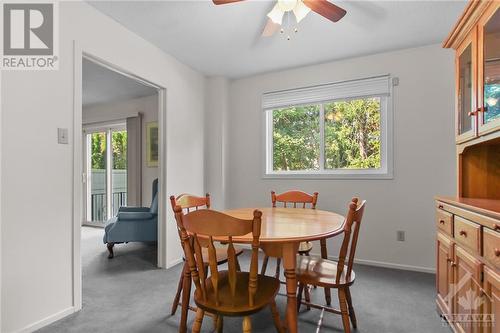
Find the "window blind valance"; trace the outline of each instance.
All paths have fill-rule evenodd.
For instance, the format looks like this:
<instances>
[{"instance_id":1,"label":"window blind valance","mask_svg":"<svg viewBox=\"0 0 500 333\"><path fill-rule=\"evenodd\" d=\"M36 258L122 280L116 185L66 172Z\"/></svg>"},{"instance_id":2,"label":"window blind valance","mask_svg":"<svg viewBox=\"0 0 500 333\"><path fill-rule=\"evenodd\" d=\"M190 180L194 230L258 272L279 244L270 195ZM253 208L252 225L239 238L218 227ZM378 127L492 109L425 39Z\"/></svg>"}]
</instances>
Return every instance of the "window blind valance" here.
<instances>
[{"instance_id":1,"label":"window blind valance","mask_svg":"<svg viewBox=\"0 0 500 333\"><path fill-rule=\"evenodd\" d=\"M323 102L333 100L376 95L381 96L390 96L390 75L383 75L381 76L351 80L308 87L274 92L264 93L262 99L262 108L265 110L276 108L280 108L297 105Z\"/></svg>"}]
</instances>

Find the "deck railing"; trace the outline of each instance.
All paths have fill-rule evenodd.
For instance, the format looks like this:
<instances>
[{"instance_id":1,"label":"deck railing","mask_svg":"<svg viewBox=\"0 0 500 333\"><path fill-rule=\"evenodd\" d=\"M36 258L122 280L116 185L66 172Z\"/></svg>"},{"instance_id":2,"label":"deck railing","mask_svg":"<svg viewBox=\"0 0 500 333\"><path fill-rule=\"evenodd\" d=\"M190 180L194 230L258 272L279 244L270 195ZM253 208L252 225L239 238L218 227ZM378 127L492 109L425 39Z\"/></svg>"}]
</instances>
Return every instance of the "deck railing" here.
<instances>
[{"instance_id":1,"label":"deck railing","mask_svg":"<svg viewBox=\"0 0 500 333\"><path fill-rule=\"evenodd\" d=\"M106 201L106 193L95 193L91 195L91 215L92 221L106 221L107 217L106 210L107 212ZM113 208L112 216L115 216L117 213L119 208L126 205L127 199L127 192L113 192L112 196Z\"/></svg>"}]
</instances>

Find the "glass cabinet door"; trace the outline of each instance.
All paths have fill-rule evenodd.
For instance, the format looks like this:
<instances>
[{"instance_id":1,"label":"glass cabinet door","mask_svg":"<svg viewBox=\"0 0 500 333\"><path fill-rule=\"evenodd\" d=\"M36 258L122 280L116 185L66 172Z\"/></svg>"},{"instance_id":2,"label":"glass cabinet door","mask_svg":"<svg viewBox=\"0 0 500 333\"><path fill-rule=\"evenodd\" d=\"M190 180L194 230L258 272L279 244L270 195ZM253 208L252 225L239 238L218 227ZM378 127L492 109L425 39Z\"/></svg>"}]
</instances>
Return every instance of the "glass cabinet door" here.
<instances>
[{"instance_id":1,"label":"glass cabinet door","mask_svg":"<svg viewBox=\"0 0 500 333\"><path fill-rule=\"evenodd\" d=\"M479 24L479 40L483 50L479 50L479 83L478 100L480 108L478 113L479 125L479 133L482 134L492 131L500 127L500 35L500 12L498 5L494 7L490 7L490 10Z\"/></svg>"},{"instance_id":2,"label":"glass cabinet door","mask_svg":"<svg viewBox=\"0 0 500 333\"><path fill-rule=\"evenodd\" d=\"M465 40L462 45L457 51L457 56L456 63L458 76L457 79L457 141L462 142L475 136L475 121L476 109L475 78L476 72L475 63L476 49L475 47L476 35L475 30L471 32L470 37Z\"/></svg>"}]
</instances>

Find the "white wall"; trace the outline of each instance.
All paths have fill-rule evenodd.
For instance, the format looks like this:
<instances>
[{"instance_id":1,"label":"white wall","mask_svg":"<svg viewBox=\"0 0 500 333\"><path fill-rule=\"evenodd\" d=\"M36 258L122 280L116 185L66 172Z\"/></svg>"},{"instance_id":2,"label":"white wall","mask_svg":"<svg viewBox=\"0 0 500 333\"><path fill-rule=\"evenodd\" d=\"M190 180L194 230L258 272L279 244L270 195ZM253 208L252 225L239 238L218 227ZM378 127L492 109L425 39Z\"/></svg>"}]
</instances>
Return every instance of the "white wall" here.
<instances>
[{"instance_id":1,"label":"white wall","mask_svg":"<svg viewBox=\"0 0 500 333\"><path fill-rule=\"evenodd\" d=\"M453 51L444 50L438 45L433 45L357 58L266 74L232 81L229 88L230 101L228 115L227 191L226 198L228 207L270 206L270 190L282 191L296 188L310 192L319 191L319 208L344 213L351 197L358 196L368 201L356 258L373 263L383 263L398 267L408 267L432 271L435 266L435 233L433 196L437 194L455 194L455 172L453 122L454 78ZM261 172L263 163L262 144L262 122L261 97L264 92L307 86L350 79L367 77L387 73L400 78L400 85L394 88L394 180L292 180L262 179ZM405 230L407 240L403 242L396 242L396 230ZM330 244L329 255L339 254L331 244L339 241L334 239Z\"/></svg>"},{"instance_id":2,"label":"white wall","mask_svg":"<svg viewBox=\"0 0 500 333\"><path fill-rule=\"evenodd\" d=\"M142 97L95 105L83 108L83 124L109 121L122 119L123 120L128 117L135 116L140 112L142 115L142 136L141 140L142 152L142 206L149 206L152 199L152 183L154 179L159 177L159 167L148 167L146 161L146 124L154 121L158 121L158 94L150 96Z\"/></svg>"},{"instance_id":3,"label":"white wall","mask_svg":"<svg viewBox=\"0 0 500 333\"><path fill-rule=\"evenodd\" d=\"M34 329L72 311L74 307L72 296L72 236L73 156L74 152L73 139L73 39L79 42L84 51L103 59L167 89L167 153L164 162L167 166L166 195L187 191L198 193L204 190L203 158L204 154L204 76L189 68L83 2L60 2L60 69L56 71L3 72L1 90L2 99L1 142L2 157L1 162L1 219L2 223L1 246L2 263L1 278L1 301L2 333ZM179 258L181 250L178 244L178 237L171 215L167 213L167 241L166 262L171 263ZM70 145L57 145L57 127L70 128Z\"/></svg>"}]
</instances>

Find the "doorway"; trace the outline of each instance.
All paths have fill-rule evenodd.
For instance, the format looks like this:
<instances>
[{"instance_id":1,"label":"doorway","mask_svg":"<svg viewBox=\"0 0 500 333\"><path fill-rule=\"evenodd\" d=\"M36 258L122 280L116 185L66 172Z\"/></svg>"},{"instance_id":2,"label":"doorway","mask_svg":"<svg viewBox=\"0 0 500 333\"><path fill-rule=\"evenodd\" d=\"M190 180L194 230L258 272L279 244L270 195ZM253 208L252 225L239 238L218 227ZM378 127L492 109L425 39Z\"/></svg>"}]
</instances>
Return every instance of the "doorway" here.
<instances>
[{"instance_id":1,"label":"doorway","mask_svg":"<svg viewBox=\"0 0 500 333\"><path fill-rule=\"evenodd\" d=\"M74 47L75 82L74 87L74 167L73 182L74 186L73 209L73 301L75 312L82 308L82 271L86 261L84 243L96 234L103 231L103 227L121 206L147 206L152 203L152 190L157 182L158 203L165 201L163 191L166 187L166 165L161 162L165 160L166 146L166 92L165 88L98 57L87 53L75 42ZM156 118L152 120L139 106L136 113L129 113L119 106L120 113L111 118L95 112L92 121L84 115L83 63L91 64L121 77L152 91L149 100L154 102L153 108ZM145 179L141 177L142 183L141 195L130 196L130 189L137 188L130 180L130 175L138 173L139 167L129 169L139 158L142 162L146 157L130 158L129 152L135 149L128 139L135 134L129 128L137 130L138 127L131 126L133 118L140 120L141 127L156 127L157 134L157 146L152 150L157 160L149 163L157 168L156 174L151 167L142 169ZM165 267L166 253L165 234L165 207L159 205L157 219L157 247L146 255L151 269ZM99 254L107 256L106 247L99 236ZM141 131L142 142L146 140L146 129ZM138 249L137 243L130 243L133 251ZM108 97L111 93L107 89L102 92ZM146 147L142 147L145 155ZM154 183L152 177L158 180ZM134 96L140 98L145 96Z\"/></svg>"}]
</instances>

